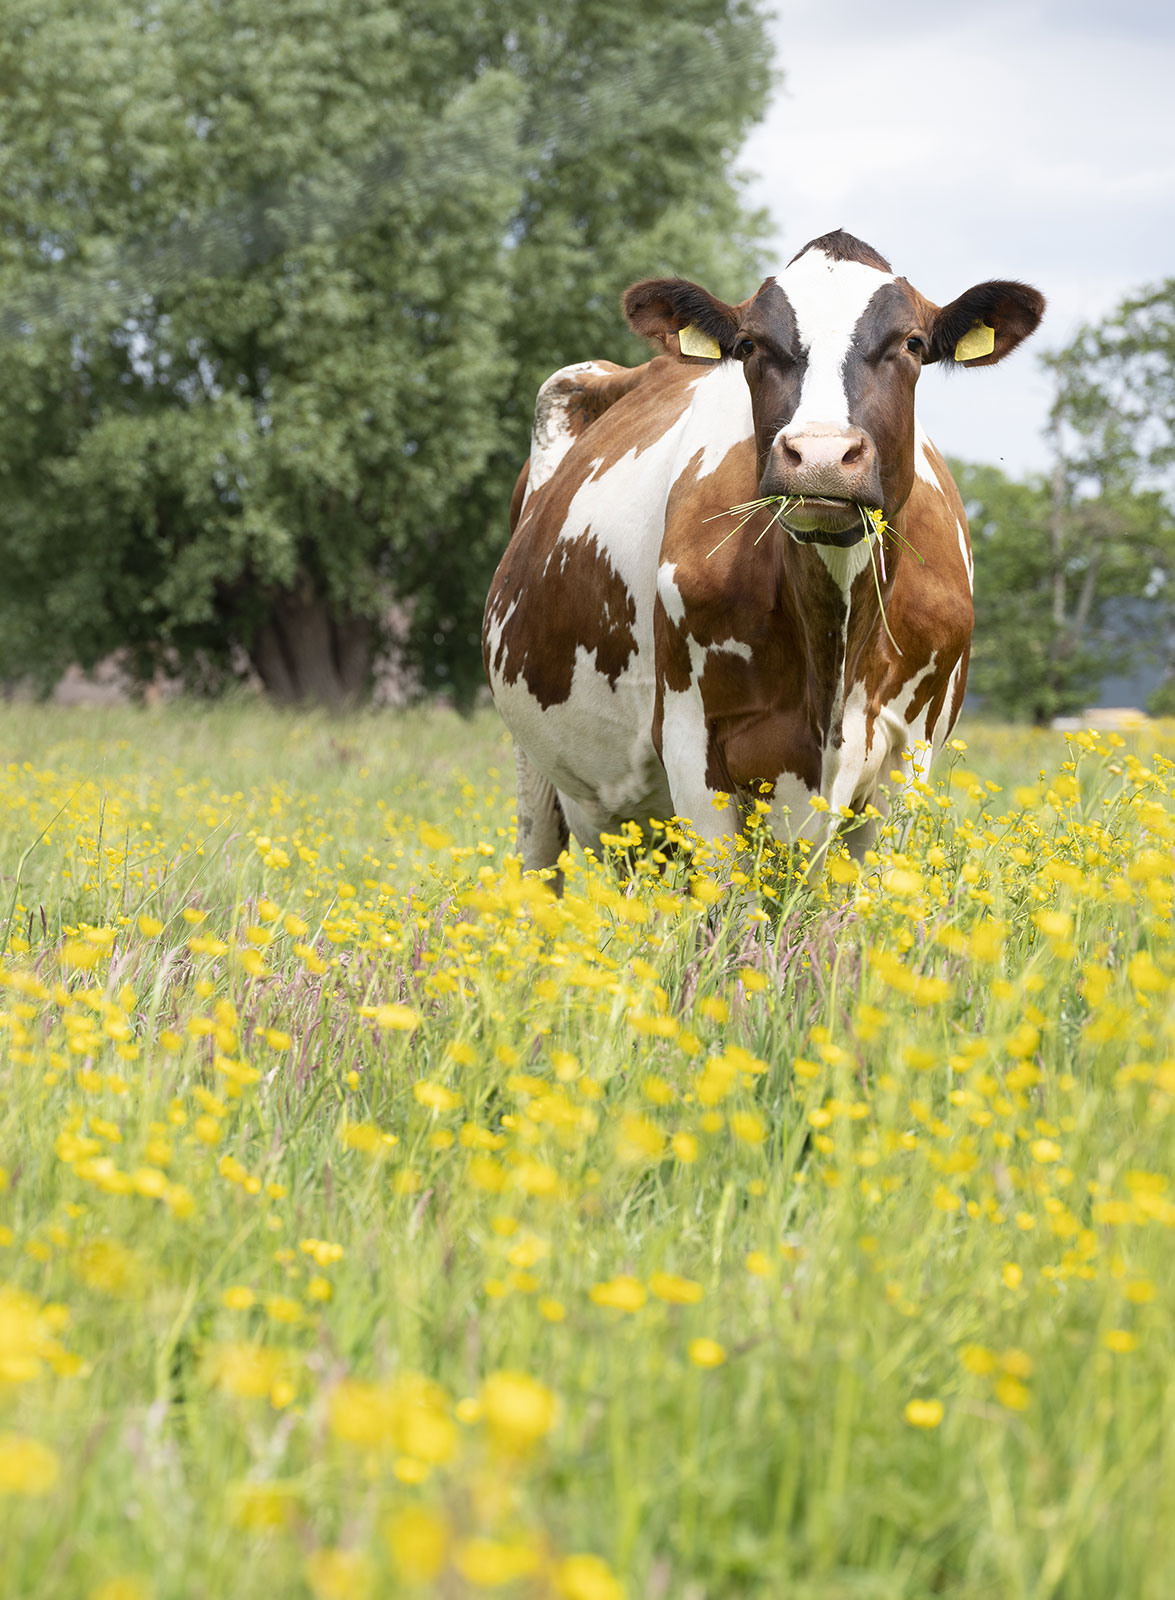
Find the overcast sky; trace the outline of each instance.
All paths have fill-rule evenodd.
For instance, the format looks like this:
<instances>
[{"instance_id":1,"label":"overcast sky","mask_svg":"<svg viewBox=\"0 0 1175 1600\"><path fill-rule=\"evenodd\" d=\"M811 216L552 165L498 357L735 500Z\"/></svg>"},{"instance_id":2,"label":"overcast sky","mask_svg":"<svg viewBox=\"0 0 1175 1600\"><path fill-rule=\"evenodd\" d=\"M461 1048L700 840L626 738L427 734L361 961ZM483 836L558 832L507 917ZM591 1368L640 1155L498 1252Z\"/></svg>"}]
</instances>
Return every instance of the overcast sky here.
<instances>
[{"instance_id":1,"label":"overcast sky","mask_svg":"<svg viewBox=\"0 0 1175 1600\"><path fill-rule=\"evenodd\" d=\"M1001 462L1010 473L1047 467L1043 429L1049 401L1048 380L1035 355L1063 344L1081 322L1107 313L1127 291L1175 274L1175 5L1133 0L1047 0L975 5L870 0L778 0L774 36L783 81L766 119L747 143L741 165L755 174L750 194L776 221L779 266L811 238L840 226L875 246L923 293L940 304L987 277L1017 278L1039 287L1050 302L1045 322L1033 340L998 367L946 377L930 367L919 382L919 413L939 448L969 459Z\"/></svg>"}]
</instances>

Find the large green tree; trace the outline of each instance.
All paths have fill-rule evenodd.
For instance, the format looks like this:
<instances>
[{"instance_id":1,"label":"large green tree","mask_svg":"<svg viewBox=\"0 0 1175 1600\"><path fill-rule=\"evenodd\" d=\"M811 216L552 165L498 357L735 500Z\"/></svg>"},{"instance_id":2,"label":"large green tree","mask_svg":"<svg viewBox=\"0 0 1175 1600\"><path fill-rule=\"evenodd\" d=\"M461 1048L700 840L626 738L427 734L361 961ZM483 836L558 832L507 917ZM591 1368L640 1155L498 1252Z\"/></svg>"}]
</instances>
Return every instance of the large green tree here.
<instances>
[{"instance_id":1,"label":"large green tree","mask_svg":"<svg viewBox=\"0 0 1175 1600\"><path fill-rule=\"evenodd\" d=\"M534 388L554 365L589 355L633 356L616 304L626 281L667 269L704 275L719 292L746 293L760 224L746 213L729 167L749 124L763 109L769 77L764 21L751 0L519 0L470 6L467 0L87 0L8 0L0 28L0 674L41 673L127 645L144 673L162 661L213 682L246 659L276 696L336 701L362 693L396 608L423 677L467 696L477 679L476 617L503 533L510 483L524 455Z\"/></svg>"}]
</instances>

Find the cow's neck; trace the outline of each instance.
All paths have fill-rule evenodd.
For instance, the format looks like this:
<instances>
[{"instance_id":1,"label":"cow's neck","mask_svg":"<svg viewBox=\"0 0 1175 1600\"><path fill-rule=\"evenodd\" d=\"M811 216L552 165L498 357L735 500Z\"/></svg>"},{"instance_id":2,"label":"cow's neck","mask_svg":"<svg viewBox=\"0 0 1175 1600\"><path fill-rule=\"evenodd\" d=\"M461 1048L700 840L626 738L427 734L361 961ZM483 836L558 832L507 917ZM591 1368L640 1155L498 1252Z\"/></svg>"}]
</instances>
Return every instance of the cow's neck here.
<instances>
[{"instance_id":1,"label":"cow's neck","mask_svg":"<svg viewBox=\"0 0 1175 1600\"><path fill-rule=\"evenodd\" d=\"M899 545L891 537L884 540L885 581L871 571L869 547L865 540L845 550L825 546L789 544L785 571L795 615L804 637L807 672L806 709L812 731L822 748L840 746L845 700L865 650L880 646L885 653L893 648L885 632L881 606L888 603L898 563ZM872 560L879 561L876 545Z\"/></svg>"}]
</instances>

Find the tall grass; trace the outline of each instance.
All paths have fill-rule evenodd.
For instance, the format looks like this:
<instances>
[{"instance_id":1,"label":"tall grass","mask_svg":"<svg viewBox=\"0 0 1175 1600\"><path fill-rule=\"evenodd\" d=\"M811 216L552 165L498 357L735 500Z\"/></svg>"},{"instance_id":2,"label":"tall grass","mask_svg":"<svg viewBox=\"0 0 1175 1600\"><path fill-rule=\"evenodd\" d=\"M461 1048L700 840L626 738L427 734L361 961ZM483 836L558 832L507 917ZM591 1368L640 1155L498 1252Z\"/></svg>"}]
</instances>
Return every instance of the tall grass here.
<instances>
[{"instance_id":1,"label":"tall grass","mask_svg":"<svg viewBox=\"0 0 1175 1600\"><path fill-rule=\"evenodd\" d=\"M493 717L286 718L244 707L71 713L6 708L0 718L0 846L11 901L0 1035L0 1593L52 1597L507 1595L613 1600L618 1596L1164 1597L1175 1569L1175 1288L1168 1267L1175 1218L1172 735L1049 737L980 727L896 807L862 868L837 851L813 889L754 830L740 852L617 867L573 856L562 901L517 871L508 747Z\"/></svg>"}]
</instances>

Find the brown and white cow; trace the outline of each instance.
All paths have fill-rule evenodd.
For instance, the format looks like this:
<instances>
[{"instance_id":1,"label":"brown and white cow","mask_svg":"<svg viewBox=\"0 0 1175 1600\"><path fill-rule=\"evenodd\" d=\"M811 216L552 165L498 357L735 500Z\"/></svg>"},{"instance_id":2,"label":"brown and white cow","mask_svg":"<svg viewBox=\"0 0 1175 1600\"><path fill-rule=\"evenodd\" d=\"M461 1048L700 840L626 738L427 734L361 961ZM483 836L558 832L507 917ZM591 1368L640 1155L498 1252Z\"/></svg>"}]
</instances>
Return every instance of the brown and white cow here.
<instances>
[{"instance_id":1,"label":"brown and white cow","mask_svg":"<svg viewBox=\"0 0 1175 1600\"><path fill-rule=\"evenodd\" d=\"M926 299L863 242L838 231L813 241L743 304L731 307L684 279L648 280L623 297L630 326L662 351L637 369L590 361L559 370L538 393L531 457L514 496L511 542L494 578L484 618L484 660L495 700L515 740L520 845L527 868L552 867L571 834L589 848L625 822L683 816L704 839L737 834L748 802L770 784L773 829L782 840L824 841L842 806L862 812L917 740L936 750L950 732L963 699L972 625L972 561L963 506L947 468L915 419L914 387L925 363L986 366L1002 359L1038 326L1045 302L1036 290L1016 282L983 282L941 309ZM739 530L730 509L762 495L798 496L778 523L764 510ZM861 508L884 514L875 574ZM688 328L687 349L707 340L717 359L683 355L678 334Z\"/></svg>"}]
</instances>

